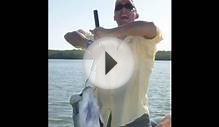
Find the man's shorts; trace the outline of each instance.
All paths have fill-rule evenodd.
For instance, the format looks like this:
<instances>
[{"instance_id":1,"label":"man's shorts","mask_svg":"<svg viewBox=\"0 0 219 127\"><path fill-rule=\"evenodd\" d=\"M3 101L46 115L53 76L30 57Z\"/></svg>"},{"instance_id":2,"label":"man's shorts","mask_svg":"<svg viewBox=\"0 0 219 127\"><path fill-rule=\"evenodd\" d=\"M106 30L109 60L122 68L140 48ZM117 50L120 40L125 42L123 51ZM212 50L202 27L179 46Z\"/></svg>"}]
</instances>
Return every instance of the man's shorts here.
<instances>
[{"instance_id":1,"label":"man's shorts","mask_svg":"<svg viewBox=\"0 0 219 127\"><path fill-rule=\"evenodd\" d=\"M151 124L149 117L149 115L147 114L146 114L142 115L142 116L138 118L134 121L124 126L120 126L123 127L152 127Z\"/></svg>"}]
</instances>

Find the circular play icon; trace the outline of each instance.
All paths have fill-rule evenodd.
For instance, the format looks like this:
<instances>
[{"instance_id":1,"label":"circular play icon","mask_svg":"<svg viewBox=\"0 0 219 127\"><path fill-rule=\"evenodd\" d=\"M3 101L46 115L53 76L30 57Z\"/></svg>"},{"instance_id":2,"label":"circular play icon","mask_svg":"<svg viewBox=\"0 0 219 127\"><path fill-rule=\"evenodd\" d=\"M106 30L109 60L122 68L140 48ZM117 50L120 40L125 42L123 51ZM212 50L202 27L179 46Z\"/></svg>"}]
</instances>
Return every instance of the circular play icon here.
<instances>
[{"instance_id":1,"label":"circular play icon","mask_svg":"<svg viewBox=\"0 0 219 127\"><path fill-rule=\"evenodd\" d=\"M95 41L89 47L86 51L83 59L84 63L85 71L86 75L93 84L94 85L101 88L106 89L114 89L120 87L126 83L128 81L132 74L134 66L134 62L132 53L127 43L121 40L116 38L106 37L107 38L102 38Z\"/></svg>"}]
</instances>

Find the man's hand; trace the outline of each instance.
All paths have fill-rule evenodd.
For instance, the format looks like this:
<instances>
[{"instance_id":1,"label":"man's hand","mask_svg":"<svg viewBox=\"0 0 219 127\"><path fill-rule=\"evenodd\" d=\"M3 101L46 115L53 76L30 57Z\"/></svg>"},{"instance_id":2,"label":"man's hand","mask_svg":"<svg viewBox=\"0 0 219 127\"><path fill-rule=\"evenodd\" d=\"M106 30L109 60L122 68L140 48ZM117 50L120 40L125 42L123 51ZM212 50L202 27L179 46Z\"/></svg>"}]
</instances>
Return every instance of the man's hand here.
<instances>
[{"instance_id":1,"label":"man's hand","mask_svg":"<svg viewBox=\"0 0 219 127\"><path fill-rule=\"evenodd\" d=\"M106 29L102 27L98 27L93 30L90 30L90 31L94 36L94 38L95 40L103 37L116 37L122 39L124 39L126 35L127 34L119 33L119 31L116 31L115 28L110 29Z\"/></svg>"},{"instance_id":2,"label":"man's hand","mask_svg":"<svg viewBox=\"0 0 219 127\"><path fill-rule=\"evenodd\" d=\"M98 27L93 30L90 30L90 31L94 36L94 38L95 40L103 37L110 36L111 36L110 31L109 29L106 29L102 27Z\"/></svg>"},{"instance_id":3,"label":"man's hand","mask_svg":"<svg viewBox=\"0 0 219 127\"><path fill-rule=\"evenodd\" d=\"M78 30L80 31L67 32L69 33L65 34L64 38L65 38L67 42L68 42L72 45L77 48L86 48L86 43L88 40L84 35L82 30Z\"/></svg>"}]
</instances>

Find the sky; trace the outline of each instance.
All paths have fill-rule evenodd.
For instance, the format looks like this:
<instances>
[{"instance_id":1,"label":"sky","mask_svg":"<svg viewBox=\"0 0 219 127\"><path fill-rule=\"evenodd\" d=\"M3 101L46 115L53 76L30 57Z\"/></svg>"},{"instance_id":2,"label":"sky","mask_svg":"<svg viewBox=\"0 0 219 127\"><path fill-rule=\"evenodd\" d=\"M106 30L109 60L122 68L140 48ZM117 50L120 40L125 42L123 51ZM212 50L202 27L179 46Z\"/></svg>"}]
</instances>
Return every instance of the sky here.
<instances>
[{"instance_id":1,"label":"sky","mask_svg":"<svg viewBox=\"0 0 219 127\"><path fill-rule=\"evenodd\" d=\"M114 12L114 6L115 0L49 0L49 15L48 19L49 29L48 33L49 37L48 48L58 50L70 50L75 48L64 39L64 35L68 32L74 31L80 29L84 29L82 30L88 31L95 28L94 16L93 15L93 10L97 9L98 13L100 26L106 28L112 28L117 27L117 23L113 20ZM171 51L171 0L134 0L135 5L139 14L139 18L137 20L151 21L155 23L155 25L159 27L161 31L163 36L163 40L157 45L157 50L164 50Z\"/></svg>"}]
</instances>

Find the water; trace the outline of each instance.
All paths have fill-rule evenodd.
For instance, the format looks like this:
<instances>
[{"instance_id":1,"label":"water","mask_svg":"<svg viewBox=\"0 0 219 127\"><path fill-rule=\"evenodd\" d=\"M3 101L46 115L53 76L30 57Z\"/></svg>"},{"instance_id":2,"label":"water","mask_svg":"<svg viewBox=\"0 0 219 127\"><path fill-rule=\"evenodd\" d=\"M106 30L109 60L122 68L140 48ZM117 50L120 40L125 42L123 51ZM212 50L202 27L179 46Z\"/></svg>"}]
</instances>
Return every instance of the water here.
<instances>
[{"instance_id":1,"label":"water","mask_svg":"<svg viewBox=\"0 0 219 127\"><path fill-rule=\"evenodd\" d=\"M49 127L73 127L72 114L72 108L69 102L70 97L75 93L81 90L85 79L83 69L82 60L53 60L49 59L49 96L49 105L48 103L49 111ZM150 102L149 100L150 107L151 117L155 118L160 117L170 112L171 108L171 98L170 94L171 88L171 82L170 78L171 74L171 61L156 61L155 64L154 69L152 73L150 81L149 96Z\"/></svg>"}]
</instances>

